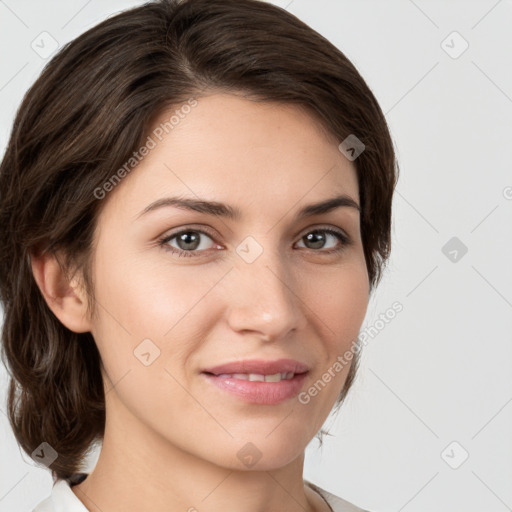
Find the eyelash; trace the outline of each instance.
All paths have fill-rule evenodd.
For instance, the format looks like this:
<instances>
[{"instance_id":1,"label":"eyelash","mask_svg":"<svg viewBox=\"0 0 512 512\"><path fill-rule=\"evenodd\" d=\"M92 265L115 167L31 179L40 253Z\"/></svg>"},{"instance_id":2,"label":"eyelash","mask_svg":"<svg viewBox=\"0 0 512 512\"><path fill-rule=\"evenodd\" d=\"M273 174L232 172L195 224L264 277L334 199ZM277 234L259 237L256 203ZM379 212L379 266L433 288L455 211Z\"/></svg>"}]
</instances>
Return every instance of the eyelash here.
<instances>
[{"instance_id":1,"label":"eyelash","mask_svg":"<svg viewBox=\"0 0 512 512\"><path fill-rule=\"evenodd\" d=\"M199 251L195 250L186 251L178 249L167 244L171 241L171 240L184 233L191 232L203 234L215 241L213 235L205 230L193 228L186 228L159 239L158 244L163 249L179 256L192 257L200 257L202 252L206 252L206 250ZM339 247L327 250L317 249L305 249L315 252L326 254L334 254L342 252L344 249L352 243L351 239L343 232L330 228L315 228L305 233L300 240L302 240L307 234L320 232L330 234L336 237L342 243Z\"/></svg>"}]
</instances>

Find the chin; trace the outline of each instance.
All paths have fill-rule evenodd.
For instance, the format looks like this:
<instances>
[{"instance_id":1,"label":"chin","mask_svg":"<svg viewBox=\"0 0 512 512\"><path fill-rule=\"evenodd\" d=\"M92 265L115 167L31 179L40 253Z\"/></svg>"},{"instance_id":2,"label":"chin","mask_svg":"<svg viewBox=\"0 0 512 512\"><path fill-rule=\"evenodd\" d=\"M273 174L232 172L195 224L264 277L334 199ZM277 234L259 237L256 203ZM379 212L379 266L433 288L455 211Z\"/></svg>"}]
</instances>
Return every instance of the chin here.
<instances>
[{"instance_id":1,"label":"chin","mask_svg":"<svg viewBox=\"0 0 512 512\"><path fill-rule=\"evenodd\" d=\"M213 462L233 470L262 471L275 470L285 466L303 455L308 442L308 439L301 443L298 438L287 432L277 434L277 430L267 437L268 432L255 436L236 436L226 444L222 443L217 444L219 451L214 458ZM226 459L226 454L231 455Z\"/></svg>"}]
</instances>

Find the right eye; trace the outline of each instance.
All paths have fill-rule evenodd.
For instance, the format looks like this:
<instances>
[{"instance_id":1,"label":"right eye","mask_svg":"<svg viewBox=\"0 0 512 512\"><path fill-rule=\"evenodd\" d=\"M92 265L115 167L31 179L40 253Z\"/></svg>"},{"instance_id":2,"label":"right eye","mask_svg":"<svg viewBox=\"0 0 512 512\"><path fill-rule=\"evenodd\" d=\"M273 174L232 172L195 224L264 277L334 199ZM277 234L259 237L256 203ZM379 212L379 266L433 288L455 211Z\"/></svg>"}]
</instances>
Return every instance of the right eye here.
<instances>
[{"instance_id":1,"label":"right eye","mask_svg":"<svg viewBox=\"0 0 512 512\"><path fill-rule=\"evenodd\" d=\"M165 249L179 256L192 257L199 256L199 254L194 254L203 252L209 249L208 243L203 240L206 236L213 243L212 237L209 234L202 230L194 229L183 229L166 236L159 240L159 245ZM176 246L170 245L169 243L175 240Z\"/></svg>"}]
</instances>

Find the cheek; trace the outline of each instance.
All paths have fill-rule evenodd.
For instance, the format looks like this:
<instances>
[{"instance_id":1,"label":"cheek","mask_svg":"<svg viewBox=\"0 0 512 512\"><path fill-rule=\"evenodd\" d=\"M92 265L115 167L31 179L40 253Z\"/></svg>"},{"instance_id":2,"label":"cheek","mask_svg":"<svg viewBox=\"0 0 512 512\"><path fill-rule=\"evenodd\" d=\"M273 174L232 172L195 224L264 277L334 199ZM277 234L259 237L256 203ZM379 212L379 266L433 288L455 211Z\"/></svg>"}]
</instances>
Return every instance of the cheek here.
<instances>
[{"instance_id":1,"label":"cheek","mask_svg":"<svg viewBox=\"0 0 512 512\"><path fill-rule=\"evenodd\" d=\"M117 257L112 250L105 249L95 273L99 318L93 333L105 368L109 388L115 384L116 393L132 413L145 421L159 417L164 423L171 420L169 405L174 404L185 412L191 410L190 397L178 383L183 381L183 375L175 369L183 368L189 354L193 352L204 337L201 333L210 325L203 303L213 308L211 301L201 301L218 279L205 272L201 274L191 266L185 267L164 262L156 264L142 258Z\"/></svg>"},{"instance_id":2,"label":"cheek","mask_svg":"<svg viewBox=\"0 0 512 512\"><path fill-rule=\"evenodd\" d=\"M99 320L93 333L110 379L115 383L129 371L133 377L141 371L140 382L151 383L154 389L156 379L170 380L165 370L183 367L182 363L197 348L215 322L218 313L219 301L212 301L212 291L224 272L217 267L182 265L170 262L162 257L156 262L146 257L129 257L116 255L112 250L105 249L100 260L102 264L97 269L95 277L97 297L100 311ZM152 363L146 368L143 362L144 357Z\"/></svg>"},{"instance_id":3,"label":"cheek","mask_svg":"<svg viewBox=\"0 0 512 512\"><path fill-rule=\"evenodd\" d=\"M369 284L367 271L364 261L355 260L345 264L337 270L323 273L317 273L308 280L308 287L309 291L305 293L307 304L324 323L326 333L331 342L331 349L336 348L340 350L357 338L366 313L369 297Z\"/></svg>"},{"instance_id":4,"label":"cheek","mask_svg":"<svg viewBox=\"0 0 512 512\"><path fill-rule=\"evenodd\" d=\"M103 265L98 268L97 277L99 302L103 301L118 323L128 331L138 336L162 338L176 325L176 329L181 328L178 323L187 317L197 305L201 308L200 301L212 288L223 274L213 266L189 265L177 263L172 256L159 255L156 259L143 254L117 258L115 253L106 249L102 261ZM114 318L107 318L107 322L114 322ZM156 252L161 249L149 249Z\"/></svg>"}]
</instances>

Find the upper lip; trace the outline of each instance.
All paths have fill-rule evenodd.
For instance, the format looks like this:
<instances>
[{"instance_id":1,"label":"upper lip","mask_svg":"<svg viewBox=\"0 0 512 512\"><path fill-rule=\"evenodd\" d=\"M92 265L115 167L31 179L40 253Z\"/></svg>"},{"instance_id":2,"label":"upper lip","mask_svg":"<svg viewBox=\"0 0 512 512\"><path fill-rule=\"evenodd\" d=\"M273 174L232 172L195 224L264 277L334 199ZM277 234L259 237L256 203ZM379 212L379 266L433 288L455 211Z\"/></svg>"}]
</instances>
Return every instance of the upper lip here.
<instances>
[{"instance_id":1,"label":"upper lip","mask_svg":"<svg viewBox=\"0 0 512 512\"><path fill-rule=\"evenodd\" d=\"M309 371L309 367L307 364L291 359L266 360L256 359L246 360L236 361L204 369L203 371L217 375L224 374L233 374L237 373L250 374L273 375L279 373L287 373L292 372L296 374L303 373Z\"/></svg>"}]
</instances>

